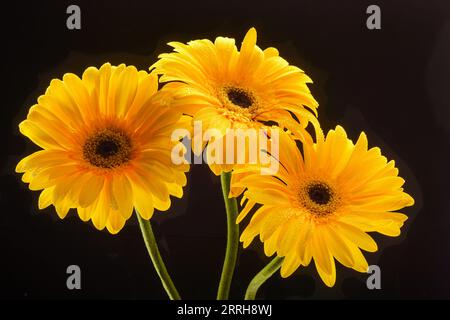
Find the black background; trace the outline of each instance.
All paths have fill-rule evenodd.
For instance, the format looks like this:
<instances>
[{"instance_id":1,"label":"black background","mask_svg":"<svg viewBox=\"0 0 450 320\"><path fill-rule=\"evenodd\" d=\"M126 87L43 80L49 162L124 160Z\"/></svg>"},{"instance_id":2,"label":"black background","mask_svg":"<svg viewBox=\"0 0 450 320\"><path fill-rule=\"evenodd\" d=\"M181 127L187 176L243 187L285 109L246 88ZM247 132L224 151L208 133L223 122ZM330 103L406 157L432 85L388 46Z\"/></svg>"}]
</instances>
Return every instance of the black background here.
<instances>
[{"instance_id":1,"label":"black background","mask_svg":"<svg viewBox=\"0 0 450 320\"><path fill-rule=\"evenodd\" d=\"M368 133L370 146L379 145L387 156L396 160L401 174L407 181L406 190L416 198L416 206L403 211L410 216L400 240L376 236L384 248L378 254L367 254L369 264L379 264L382 272L382 290L368 290L365 283L367 276L338 266L338 281L333 289L326 288L312 267L301 269L288 279L282 279L277 275L261 289L259 297L272 299L301 298L362 298L385 299L450 298L450 214L449 210L450 64L450 1L444 1L229 1L110 1L72 1L2 3L1 75L2 80L1 111L2 148L0 194L0 298L82 298L167 299L145 250L136 221L132 218L118 235L112 236L80 221L73 212L62 222L51 208L38 213L36 192L30 192L14 172L15 163L37 148L19 133L16 125L26 117L27 110L44 91L52 78L61 78L65 71L80 74L90 65L99 66L104 62L133 64L146 71L160 53L170 51L165 42L224 36L234 37L239 44L249 27L254 26L258 29L258 43L261 47L276 46L284 58L305 70L316 83L309 86L320 105L320 119L325 130L342 123L354 140L362 129ZM175 201L169 212L155 214L153 222L167 266L183 297L193 299L214 298L224 254L226 227L219 182L203 164L191 168L185 198ZM262 253L260 244L255 242L249 250L241 251L231 297L241 298L250 278L269 260ZM70 291L66 287L66 267L72 264L80 265L82 272L82 289ZM366 28L366 7L374 3L381 7L382 29L371 31ZM82 30L66 29L66 7L74 3L81 7Z\"/></svg>"}]
</instances>

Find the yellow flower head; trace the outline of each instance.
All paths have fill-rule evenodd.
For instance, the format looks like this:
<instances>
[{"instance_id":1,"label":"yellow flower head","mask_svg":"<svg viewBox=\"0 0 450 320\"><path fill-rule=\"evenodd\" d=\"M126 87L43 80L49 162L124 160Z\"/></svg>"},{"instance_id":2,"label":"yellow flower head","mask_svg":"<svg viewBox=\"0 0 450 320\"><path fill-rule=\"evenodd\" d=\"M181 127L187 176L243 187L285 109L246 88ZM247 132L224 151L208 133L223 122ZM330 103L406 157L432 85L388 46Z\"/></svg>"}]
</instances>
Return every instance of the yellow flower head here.
<instances>
[{"instance_id":1,"label":"yellow flower head","mask_svg":"<svg viewBox=\"0 0 450 320\"><path fill-rule=\"evenodd\" d=\"M256 204L260 204L241 236L244 247L248 246L257 234L263 242L266 255L271 256L276 252L278 256L284 257L281 272L282 277L288 277L301 265L307 266L313 258L319 274L327 286L334 286L336 275L334 258L345 266L361 272L367 272L368 265L360 249L371 252L377 251L377 244L366 232L377 232L389 236L398 236L402 225L407 218L405 214L393 212L414 204L413 198L403 191L404 180L398 176L398 171L393 160L388 162L377 147L368 149L368 143L365 133L361 134L356 144L349 140L343 128L339 126L329 132L324 140L320 140L315 144L303 143L304 158L293 140L285 133L280 134L280 169L276 175L271 176L254 173L235 173L232 182L235 188L247 188L243 197L248 200L238 219L239 223Z\"/></svg>"},{"instance_id":2,"label":"yellow flower head","mask_svg":"<svg viewBox=\"0 0 450 320\"><path fill-rule=\"evenodd\" d=\"M175 165L171 163L171 146L175 143L170 140L171 132L182 125L183 117L177 110L164 105L165 98L157 92L158 84L157 77L132 66L112 66L108 62L99 69L91 67L85 70L81 79L72 73L65 74L62 80L52 80L45 94L38 98L38 103L30 108L27 119L19 124L20 131L42 149L22 159L16 167L16 171L24 174L22 180L29 184L30 190L42 190L39 199L39 208L43 209L53 204L59 217L64 219L70 208L76 208L79 216L84 221L91 219L95 227L100 230L106 228L114 234L121 230L135 208L144 219L150 219L155 208L164 211L170 207L170 195L181 197L183 193L182 188L186 183L185 173L189 168L187 164Z\"/></svg>"},{"instance_id":3,"label":"yellow flower head","mask_svg":"<svg viewBox=\"0 0 450 320\"><path fill-rule=\"evenodd\" d=\"M298 126L298 122L293 120L293 114L304 129L310 121L321 134L320 127L316 118L318 105L306 84L313 81L300 69L291 65L279 55L278 50L272 47L262 50L256 45L257 35L255 28L251 28L247 33L239 51L233 38L217 37L214 43L207 39L191 41L186 44L175 42L168 43L174 48L174 52L161 54L158 61L151 67L158 74L162 74L160 82L169 82L165 88L174 91L175 96L172 106L193 117L193 121L200 121L204 131L213 128L225 135L227 129L235 129L260 128L269 121L274 122L281 126ZM230 171L233 166L210 166L217 175L222 171ZM200 150L194 146L194 153L200 153L206 143L200 145ZM203 138L194 136L198 141Z\"/></svg>"}]
</instances>

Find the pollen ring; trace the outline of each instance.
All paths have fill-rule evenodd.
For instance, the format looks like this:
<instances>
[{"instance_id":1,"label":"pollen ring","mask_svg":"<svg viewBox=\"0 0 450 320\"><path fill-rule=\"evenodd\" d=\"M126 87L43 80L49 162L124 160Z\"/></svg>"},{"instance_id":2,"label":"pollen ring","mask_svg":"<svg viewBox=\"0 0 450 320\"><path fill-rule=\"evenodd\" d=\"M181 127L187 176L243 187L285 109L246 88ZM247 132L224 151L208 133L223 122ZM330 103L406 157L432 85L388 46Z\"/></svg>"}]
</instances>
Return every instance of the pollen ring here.
<instances>
[{"instance_id":1,"label":"pollen ring","mask_svg":"<svg viewBox=\"0 0 450 320\"><path fill-rule=\"evenodd\" d=\"M314 216L318 218L327 216L335 212L340 202L340 197L336 194L335 189L329 184L322 181L315 180L311 180L301 185L300 189L299 194L300 205L303 207Z\"/></svg>"},{"instance_id":2,"label":"pollen ring","mask_svg":"<svg viewBox=\"0 0 450 320\"><path fill-rule=\"evenodd\" d=\"M235 105L242 108L249 108L253 105L254 101L254 99L253 95L249 92L240 88L234 87L228 87L226 91L228 100Z\"/></svg>"},{"instance_id":3,"label":"pollen ring","mask_svg":"<svg viewBox=\"0 0 450 320\"><path fill-rule=\"evenodd\" d=\"M88 138L86 140L83 146L83 158L92 165L101 168L105 168L109 169L118 167L126 163L131 159L132 149L132 145L131 140L127 134L121 130L116 128L106 128L96 132Z\"/></svg>"}]
</instances>

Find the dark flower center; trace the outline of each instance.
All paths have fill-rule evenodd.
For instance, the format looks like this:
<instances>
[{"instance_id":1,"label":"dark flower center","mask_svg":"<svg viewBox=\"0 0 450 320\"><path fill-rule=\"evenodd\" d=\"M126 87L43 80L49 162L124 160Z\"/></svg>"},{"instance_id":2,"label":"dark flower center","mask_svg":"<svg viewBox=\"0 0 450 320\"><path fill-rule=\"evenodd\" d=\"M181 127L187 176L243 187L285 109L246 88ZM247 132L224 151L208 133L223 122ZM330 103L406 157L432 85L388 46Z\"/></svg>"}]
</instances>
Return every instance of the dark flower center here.
<instances>
[{"instance_id":1,"label":"dark flower center","mask_svg":"<svg viewBox=\"0 0 450 320\"><path fill-rule=\"evenodd\" d=\"M117 141L108 140L104 140L99 142L96 148L96 153L100 156L107 157L112 156L118 152L119 148L119 147L116 142Z\"/></svg>"},{"instance_id":2,"label":"dark flower center","mask_svg":"<svg viewBox=\"0 0 450 320\"><path fill-rule=\"evenodd\" d=\"M228 99L234 104L240 107L245 108L249 108L253 103L253 97L247 92L241 89L237 88L229 88L227 92Z\"/></svg>"},{"instance_id":3,"label":"dark flower center","mask_svg":"<svg viewBox=\"0 0 450 320\"><path fill-rule=\"evenodd\" d=\"M101 168L112 168L117 167L129 161L131 157L132 146L129 137L121 130L114 128L106 128L95 133L86 140L83 149L83 153L84 159L94 166Z\"/></svg>"},{"instance_id":4,"label":"dark flower center","mask_svg":"<svg viewBox=\"0 0 450 320\"><path fill-rule=\"evenodd\" d=\"M325 205L329 203L331 199L332 195L331 191L329 187L323 184L317 183L310 185L307 190L309 198L315 203L319 205Z\"/></svg>"}]
</instances>

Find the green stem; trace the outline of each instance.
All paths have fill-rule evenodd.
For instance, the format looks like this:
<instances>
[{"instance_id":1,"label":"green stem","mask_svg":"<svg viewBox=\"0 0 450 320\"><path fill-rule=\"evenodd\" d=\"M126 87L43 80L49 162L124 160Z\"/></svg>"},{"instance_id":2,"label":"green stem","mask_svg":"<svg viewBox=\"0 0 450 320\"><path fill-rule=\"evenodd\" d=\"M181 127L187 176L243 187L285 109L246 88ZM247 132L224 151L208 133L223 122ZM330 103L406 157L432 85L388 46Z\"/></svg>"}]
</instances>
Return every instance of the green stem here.
<instances>
[{"instance_id":1,"label":"green stem","mask_svg":"<svg viewBox=\"0 0 450 320\"><path fill-rule=\"evenodd\" d=\"M181 300L181 298L168 272L160 254L153 231L149 220L144 219L137 213L136 213L144 241L150 257L161 281L164 288L167 294L171 300Z\"/></svg>"},{"instance_id":2,"label":"green stem","mask_svg":"<svg viewBox=\"0 0 450 320\"><path fill-rule=\"evenodd\" d=\"M246 291L245 300L255 300L256 295L258 291L262 284L264 284L266 280L270 278L281 266L283 261L283 257L276 257L261 270L251 281Z\"/></svg>"},{"instance_id":3,"label":"green stem","mask_svg":"<svg viewBox=\"0 0 450 320\"><path fill-rule=\"evenodd\" d=\"M226 209L227 219L227 244L225 258L222 270L221 277L217 294L217 300L228 300L230 288L234 272L237 256L239 241L239 227L236 223L236 220L238 212L238 208L236 198L230 198L228 197L230 190L231 172L223 172L221 175L221 179L222 191Z\"/></svg>"}]
</instances>

